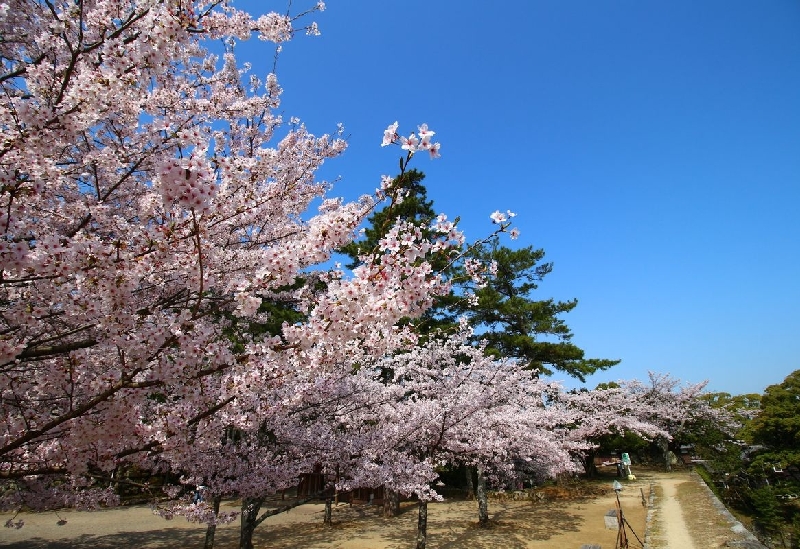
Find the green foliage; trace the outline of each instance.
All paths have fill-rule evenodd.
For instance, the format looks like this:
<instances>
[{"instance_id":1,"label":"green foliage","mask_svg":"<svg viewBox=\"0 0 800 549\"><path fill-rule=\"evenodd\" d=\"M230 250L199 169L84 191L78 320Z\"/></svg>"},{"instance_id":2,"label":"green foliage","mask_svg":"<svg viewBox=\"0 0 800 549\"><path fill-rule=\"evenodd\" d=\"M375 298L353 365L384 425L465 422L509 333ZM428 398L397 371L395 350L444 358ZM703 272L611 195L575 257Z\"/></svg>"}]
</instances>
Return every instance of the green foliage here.
<instances>
[{"instance_id":1,"label":"green foliage","mask_svg":"<svg viewBox=\"0 0 800 549\"><path fill-rule=\"evenodd\" d=\"M800 369L789 375L782 383L769 386L762 397L760 414L753 420L752 429L754 443L767 445L774 450L790 450L800 452Z\"/></svg>"},{"instance_id":2,"label":"green foliage","mask_svg":"<svg viewBox=\"0 0 800 549\"><path fill-rule=\"evenodd\" d=\"M721 408L726 410L738 425L738 428L735 434L735 439L741 441L748 443L753 443L752 426L752 421L759 413L761 401L761 395L755 394L730 395L729 393L722 392L705 394L702 398L706 400L712 408Z\"/></svg>"},{"instance_id":3,"label":"green foliage","mask_svg":"<svg viewBox=\"0 0 800 549\"><path fill-rule=\"evenodd\" d=\"M716 418L712 420L705 417L686 423L681 430L677 443L691 445L694 449L694 453L703 459L715 462L714 469L733 472L741 468L741 447L738 434L742 427L756 411L752 403L752 395L742 395L734 397L727 393L709 393L699 396L712 408L725 410L733 422L721 422Z\"/></svg>"},{"instance_id":4,"label":"green foliage","mask_svg":"<svg viewBox=\"0 0 800 549\"><path fill-rule=\"evenodd\" d=\"M698 453L707 460L709 485L716 484L723 499L739 511L751 517L759 535L768 537L770 546L779 547L797 547L800 539L800 507L795 495L800 494L800 447L798 443L800 406L800 371L795 371L779 384L768 387L763 395L751 394L733 396L727 393L715 393L704 396L713 407L726 409L738 422L739 426L734 436L735 441L725 437L715 425L698 425L689 430ZM750 451L743 455L744 442L751 446Z\"/></svg>"},{"instance_id":5,"label":"green foliage","mask_svg":"<svg viewBox=\"0 0 800 549\"><path fill-rule=\"evenodd\" d=\"M737 475L745 469L746 465L743 457L744 437L752 418L757 414L760 395L752 394L731 396L729 393L719 392L702 394L700 398L708 403L712 408L725 410L731 422L722 422L717 419L700 418L685 424L670 445L675 448L681 445L690 445L693 449L693 454L703 460L716 479L723 479L727 475Z\"/></svg>"},{"instance_id":6,"label":"green foliage","mask_svg":"<svg viewBox=\"0 0 800 549\"><path fill-rule=\"evenodd\" d=\"M739 510L744 512L752 519L755 533L768 547L797 549L800 545L800 506L796 497L796 487L789 486L782 482L778 482L774 484L761 484L756 487L746 486L738 490L739 499L736 506Z\"/></svg>"},{"instance_id":7,"label":"green foliage","mask_svg":"<svg viewBox=\"0 0 800 549\"><path fill-rule=\"evenodd\" d=\"M759 414L750 422L749 431L755 444L764 446L753 457L748 470L753 477L764 476L773 476L776 471L789 471L793 473L780 480L787 490L800 491L800 369L789 375L782 383L769 386L761 398Z\"/></svg>"},{"instance_id":8,"label":"green foliage","mask_svg":"<svg viewBox=\"0 0 800 549\"><path fill-rule=\"evenodd\" d=\"M597 440L598 448L597 453L601 454L612 453L620 451L635 455L646 450L650 446L650 442L637 434L630 432L614 433L601 436Z\"/></svg>"},{"instance_id":9,"label":"green foliage","mask_svg":"<svg viewBox=\"0 0 800 549\"><path fill-rule=\"evenodd\" d=\"M749 490L747 497L749 505L753 508L755 517L754 522L760 529L768 533L774 533L780 531L783 524L783 515L773 486L763 486L755 489Z\"/></svg>"}]
</instances>

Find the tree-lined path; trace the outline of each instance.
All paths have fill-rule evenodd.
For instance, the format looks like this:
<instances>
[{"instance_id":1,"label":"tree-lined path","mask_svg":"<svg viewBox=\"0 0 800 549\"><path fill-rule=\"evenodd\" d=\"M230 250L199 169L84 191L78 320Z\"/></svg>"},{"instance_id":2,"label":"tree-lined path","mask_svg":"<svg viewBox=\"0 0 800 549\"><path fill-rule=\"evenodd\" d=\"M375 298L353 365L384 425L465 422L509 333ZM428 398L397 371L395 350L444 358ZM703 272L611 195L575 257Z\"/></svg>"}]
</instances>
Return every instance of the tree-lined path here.
<instances>
[{"instance_id":1,"label":"tree-lined path","mask_svg":"<svg viewBox=\"0 0 800 549\"><path fill-rule=\"evenodd\" d=\"M432 534L429 546L436 548L453 548L467 544L480 549L500 546L523 549L541 549L598 543L603 547L613 547L616 531L605 529L603 515L614 506L614 494L610 488L594 498L529 502L491 500L493 528L476 529L475 502L454 499L431 506L429 518ZM204 527L186 522L181 516L169 521L153 515L147 505L94 512L59 514L68 521L60 527L55 513L24 514L25 526L20 530L4 529L0 532L0 547L43 549L97 549L111 547L126 549L157 549L176 546L202 547ZM713 503L709 492L703 488L698 477L685 472L667 473L637 472L637 481L624 483L620 498L625 515L638 536L644 541L646 511L641 504L641 492L647 494L652 486L656 493L648 543L650 549L695 549L747 541L748 535L731 530L733 525ZM403 503L401 516L391 519L382 518L377 507L340 505L334 508L334 526L326 527L322 524L323 504L309 504L269 519L253 538L256 546L360 549L411 547L416 516L412 502ZM215 546L224 549L235 546L238 533L236 523L219 527ZM629 548L640 547L634 536L629 534ZM3 513L0 522L11 518Z\"/></svg>"}]
</instances>

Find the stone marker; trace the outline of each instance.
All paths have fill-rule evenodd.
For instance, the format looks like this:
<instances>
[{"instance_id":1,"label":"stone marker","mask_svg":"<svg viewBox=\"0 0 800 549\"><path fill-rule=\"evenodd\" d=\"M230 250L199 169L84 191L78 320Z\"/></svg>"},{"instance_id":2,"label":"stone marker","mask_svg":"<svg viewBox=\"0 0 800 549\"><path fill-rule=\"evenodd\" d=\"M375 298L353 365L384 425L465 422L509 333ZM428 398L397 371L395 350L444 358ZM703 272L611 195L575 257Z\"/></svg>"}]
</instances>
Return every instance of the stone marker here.
<instances>
[{"instance_id":1,"label":"stone marker","mask_svg":"<svg viewBox=\"0 0 800 549\"><path fill-rule=\"evenodd\" d=\"M604 517L605 525L606 529L617 529L619 525L617 518L617 511L613 509L607 512Z\"/></svg>"}]
</instances>

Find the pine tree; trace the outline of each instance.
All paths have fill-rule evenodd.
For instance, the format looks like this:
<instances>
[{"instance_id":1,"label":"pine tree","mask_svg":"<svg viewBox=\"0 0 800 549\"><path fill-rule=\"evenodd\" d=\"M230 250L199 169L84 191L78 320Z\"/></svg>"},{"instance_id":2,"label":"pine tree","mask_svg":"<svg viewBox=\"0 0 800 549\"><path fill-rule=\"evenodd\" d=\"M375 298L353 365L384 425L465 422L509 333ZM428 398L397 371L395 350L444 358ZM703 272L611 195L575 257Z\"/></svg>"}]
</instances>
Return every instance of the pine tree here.
<instances>
[{"instance_id":1,"label":"pine tree","mask_svg":"<svg viewBox=\"0 0 800 549\"><path fill-rule=\"evenodd\" d=\"M513 357L525 361L530 368L548 376L556 369L584 382L586 376L617 364L619 360L585 358L585 352L572 342L573 334L561 316L577 307L577 300L559 301L551 299L537 300L532 296L540 281L553 270L553 263L542 263L545 251L531 246L515 250L500 245L496 236L486 242L479 243L463 250L467 257L483 263L496 262L496 275L487 278L485 287L476 286L462 264L453 267L442 260L432 263L445 272L455 287L449 295L437 298L434 306L421 318L416 320L417 332L424 336L436 331L454 328L459 317L466 316L476 332L473 342L488 341L487 351L496 356ZM368 220L370 226L365 229L363 238L342 247L341 252L350 257L349 269L359 265L358 255L372 252L380 239L397 220L411 221L425 229L437 215L423 183L424 174L416 169L399 174L392 186L402 185L406 194L403 200L373 214ZM466 293L473 293L477 299L466 299Z\"/></svg>"},{"instance_id":2,"label":"pine tree","mask_svg":"<svg viewBox=\"0 0 800 549\"><path fill-rule=\"evenodd\" d=\"M532 296L540 281L553 270L553 264L543 262L545 251L530 246L514 250L500 245L497 237L472 249L469 254L482 262L495 261L497 274L487 280L485 287L474 289L478 302L460 300L454 303L454 314L467 316L473 326L478 328L474 339L488 342L487 350L496 356L515 357L527 363L530 368L548 375L557 370L585 382L585 376L618 364L619 360L584 358L584 351L571 342L573 334L562 316L577 307L578 300L558 301L551 299L537 300Z\"/></svg>"}]
</instances>

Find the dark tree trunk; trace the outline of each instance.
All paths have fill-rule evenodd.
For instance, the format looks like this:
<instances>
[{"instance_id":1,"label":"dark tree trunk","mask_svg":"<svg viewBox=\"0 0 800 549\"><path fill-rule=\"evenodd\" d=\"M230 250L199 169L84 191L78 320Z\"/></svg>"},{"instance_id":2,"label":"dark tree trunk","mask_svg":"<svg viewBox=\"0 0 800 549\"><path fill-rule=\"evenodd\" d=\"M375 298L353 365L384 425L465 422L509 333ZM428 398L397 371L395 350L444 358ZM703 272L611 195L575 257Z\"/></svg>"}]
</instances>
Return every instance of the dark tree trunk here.
<instances>
[{"instance_id":1,"label":"dark tree trunk","mask_svg":"<svg viewBox=\"0 0 800 549\"><path fill-rule=\"evenodd\" d=\"M213 549L216 528L216 524L208 524L205 538L204 549ZM218 515L221 501L221 496L214 496L212 502L213 509L215 517Z\"/></svg>"},{"instance_id":2,"label":"dark tree trunk","mask_svg":"<svg viewBox=\"0 0 800 549\"><path fill-rule=\"evenodd\" d=\"M489 521L488 512L488 498L486 486L486 477L481 468L478 468L477 473L478 477L477 482L478 517L480 526L487 526Z\"/></svg>"},{"instance_id":3,"label":"dark tree trunk","mask_svg":"<svg viewBox=\"0 0 800 549\"><path fill-rule=\"evenodd\" d=\"M326 498L325 503L324 520L324 524L328 525L332 525L332 502L331 498Z\"/></svg>"},{"instance_id":4,"label":"dark tree trunk","mask_svg":"<svg viewBox=\"0 0 800 549\"><path fill-rule=\"evenodd\" d=\"M255 528L268 518L282 513L321 497L325 491L325 489L314 494L302 499L297 499L290 503L279 508L266 510L261 516L257 516L266 498L246 498L242 500L240 528L240 549L253 549L252 538Z\"/></svg>"},{"instance_id":5,"label":"dark tree trunk","mask_svg":"<svg viewBox=\"0 0 800 549\"><path fill-rule=\"evenodd\" d=\"M467 491L467 499L475 499L475 493L473 477L474 476L474 472L472 467L466 467L466 477L467 485L466 483Z\"/></svg>"},{"instance_id":6,"label":"dark tree trunk","mask_svg":"<svg viewBox=\"0 0 800 549\"><path fill-rule=\"evenodd\" d=\"M383 513L384 517L388 518L397 516L399 513L399 493L395 490L384 487L384 498Z\"/></svg>"},{"instance_id":7,"label":"dark tree trunk","mask_svg":"<svg viewBox=\"0 0 800 549\"><path fill-rule=\"evenodd\" d=\"M585 472L588 478L595 478L597 475L597 469L594 460L596 453L594 450L589 450L584 457L583 462Z\"/></svg>"},{"instance_id":8,"label":"dark tree trunk","mask_svg":"<svg viewBox=\"0 0 800 549\"><path fill-rule=\"evenodd\" d=\"M427 501L420 500L419 507L417 537L416 549L426 549L427 537Z\"/></svg>"},{"instance_id":9,"label":"dark tree trunk","mask_svg":"<svg viewBox=\"0 0 800 549\"><path fill-rule=\"evenodd\" d=\"M252 537L255 529L258 524L258 514L263 501L261 498L244 498L241 506L240 539L239 549L253 549Z\"/></svg>"}]
</instances>

